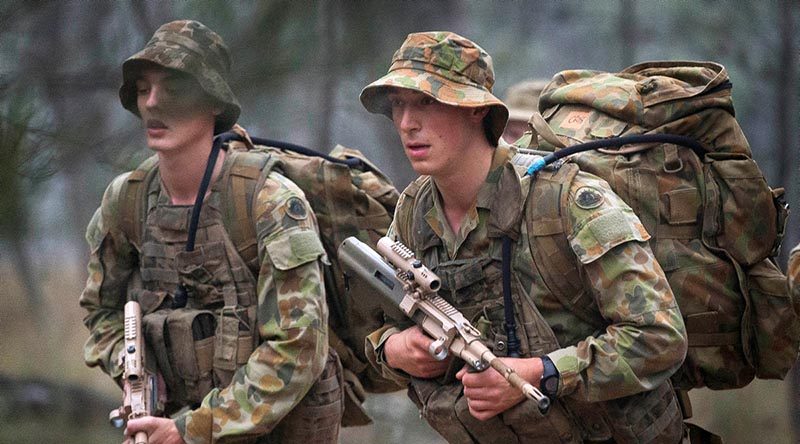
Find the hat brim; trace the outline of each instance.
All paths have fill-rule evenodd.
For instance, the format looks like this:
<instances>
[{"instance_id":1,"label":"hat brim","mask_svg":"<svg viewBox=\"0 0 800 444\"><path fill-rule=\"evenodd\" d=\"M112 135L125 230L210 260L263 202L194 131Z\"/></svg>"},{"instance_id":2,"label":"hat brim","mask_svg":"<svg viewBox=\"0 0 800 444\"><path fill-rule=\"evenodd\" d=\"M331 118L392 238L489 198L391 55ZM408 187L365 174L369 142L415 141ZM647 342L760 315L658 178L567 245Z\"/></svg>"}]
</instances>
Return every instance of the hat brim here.
<instances>
[{"instance_id":1,"label":"hat brim","mask_svg":"<svg viewBox=\"0 0 800 444\"><path fill-rule=\"evenodd\" d=\"M425 94L444 104L459 107L479 107L486 106L490 108L489 116L490 122L490 128L496 144L499 139L507 123L509 112L505 104L499 99L484 89L475 86L453 81L431 72L407 68L398 68L368 85L361 91L360 100L364 107L371 113L382 114L391 119L391 107L387 95L392 88L402 88L417 91Z\"/></svg>"},{"instance_id":2,"label":"hat brim","mask_svg":"<svg viewBox=\"0 0 800 444\"><path fill-rule=\"evenodd\" d=\"M515 108L509 108L509 120L514 121L521 121L528 122L530 118L535 111L535 110Z\"/></svg>"},{"instance_id":3,"label":"hat brim","mask_svg":"<svg viewBox=\"0 0 800 444\"><path fill-rule=\"evenodd\" d=\"M227 83L216 70L209 68L202 59L192 54L188 54L184 49L160 45L156 47L148 47L127 59L123 64L123 83L119 90L120 101L125 109L140 117L137 104L135 81L141 69L154 64L164 68L177 70L191 75L199 84L205 93L223 105L223 111L215 118L215 134L227 131L236 123L241 112L241 108L235 96ZM191 71L186 69L187 63L198 63L206 76L195 76Z\"/></svg>"}]
</instances>

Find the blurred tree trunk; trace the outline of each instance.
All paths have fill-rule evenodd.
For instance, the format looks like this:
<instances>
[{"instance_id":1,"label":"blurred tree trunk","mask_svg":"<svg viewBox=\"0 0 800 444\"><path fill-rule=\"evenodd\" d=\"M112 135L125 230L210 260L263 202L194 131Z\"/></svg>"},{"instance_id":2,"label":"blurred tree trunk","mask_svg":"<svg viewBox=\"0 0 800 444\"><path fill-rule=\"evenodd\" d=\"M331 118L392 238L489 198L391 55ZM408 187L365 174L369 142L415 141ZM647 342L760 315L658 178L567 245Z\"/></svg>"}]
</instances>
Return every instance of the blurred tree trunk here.
<instances>
[{"instance_id":1,"label":"blurred tree trunk","mask_svg":"<svg viewBox=\"0 0 800 444\"><path fill-rule=\"evenodd\" d=\"M317 3L318 22L319 50L322 54L320 58L322 65L320 71L321 78L319 82L321 99L317 111L319 126L317 131L316 149L322 152L329 152L332 148L332 128L336 114L336 98L340 79L339 68L340 64L339 57L339 30L337 25L340 9L337 1L325 1Z\"/></svg>"},{"instance_id":2,"label":"blurred tree trunk","mask_svg":"<svg viewBox=\"0 0 800 444\"><path fill-rule=\"evenodd\" d=\"M619 20L618 22L620 41L620 59L621 63L620 70L635 63L636 61L637 33L637 25L636 4L635 0L620 0L620 12L618 16Z\"/></svg>"},{"instance_id":3,"label":"blurred tree trunk","mask_svg":"<svg viewBox=\"0 0 800 444\"><path fill-rule=\"evenodd\" d=\"M0 157L3 161L0 165L0 212L3 216L0 220L0 240L6 240L10 246L8 253L13 272L26 295L29 312L40 326L44 318L40 309L43 302L42 292L37 277L37 272L25 247L31 231L30 220L30 209L37 180L23 177L26 164L35 164L34 158L39 154L27 138L29 134L29 123L33 115L29 103L29 99L23 96L7 96L3 98L6 103L0 123ZM34 177L36 171L28 171Z\"/></svg>"},{"instance_id":4,"label":"blurred tree trunk","mask_svg":"<svg viewBox=\"0 0 800 444\"><path fill-rule=\"evenodd\" d=\"M34 264L25 248L27 235L15 235L11 234L7 240L10 244L11 261L14 273L17 277L21 286L27 294L27 300L29 312L33 317L38 325L44 325L44 313L41 309L44 299L36 270Z\"/></svg>"},{"instance_id":5,"label":"blurred tree trunk","mask_svg":"<svg viewBox=\"0 0 800 444\"><path fill-rule=\"evenodd\" d=\"M102 27L109 14L111 5L101 1L89 8L77 3L55 2L47 5L31 24L31 42L27 49L27 55L24 67L35 87L41 85L47 105L50 111L51 132L58 135L54 142L60 154L56 157L59 172L65 181L63 199L65 216L63 234L70 244L70 251L76 252L77 256L63 258L62 264L76 266L76 262L87 256L86 245L84 241L84 229L98 203L94 199L94 195L85 192L89 187L95 150L105 148L92 141L102 140L106 124L108 102L97 90L107 86L109 65L105 61L104 44L94 36ZM69 272L75 272L80 268L71 268ZM88 46L89 41L96 42Z\"/></svg>"}]
</instances>

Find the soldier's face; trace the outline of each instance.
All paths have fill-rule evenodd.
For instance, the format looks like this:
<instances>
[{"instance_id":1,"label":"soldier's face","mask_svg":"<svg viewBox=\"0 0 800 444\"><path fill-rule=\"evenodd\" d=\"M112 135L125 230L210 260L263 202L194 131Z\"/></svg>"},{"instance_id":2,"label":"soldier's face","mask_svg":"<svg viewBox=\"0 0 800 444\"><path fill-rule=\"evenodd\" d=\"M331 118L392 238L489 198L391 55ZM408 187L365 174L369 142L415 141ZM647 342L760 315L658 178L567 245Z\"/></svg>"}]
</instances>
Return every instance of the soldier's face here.
<instances>
[{"instance_id":1,"label":"soldier's face","mask_svg":"<svg viewBox=\"0 0 800 444\"><path fill-rule=\"evenodd\" d=\"M422 93L406 89L394 88L388 94L392 111L392 119L404 147L405 153L415 171L421 175L429 175L435 178L442 177L457 173L460 162L468 161L470 142L475 135L475 124L479 129L478 137L483 137L480 125L485 112L475 112L481 110L445 105Z\"/></svg>"},{"instance_id":2,"label":"soldier's face","mask_svg":"<svg viewBox=\"0 0 800 444\"><path fill-rule=\"evenodd\" d=\"M156 151L163 152L179 150L194 146L201 140L210 140L213 135L215 116L220 112L192 77L181 72L157 67L143 69L136 81L137 99L137 106L145 128L148 147Z\"/></svg>"}]
</instances>

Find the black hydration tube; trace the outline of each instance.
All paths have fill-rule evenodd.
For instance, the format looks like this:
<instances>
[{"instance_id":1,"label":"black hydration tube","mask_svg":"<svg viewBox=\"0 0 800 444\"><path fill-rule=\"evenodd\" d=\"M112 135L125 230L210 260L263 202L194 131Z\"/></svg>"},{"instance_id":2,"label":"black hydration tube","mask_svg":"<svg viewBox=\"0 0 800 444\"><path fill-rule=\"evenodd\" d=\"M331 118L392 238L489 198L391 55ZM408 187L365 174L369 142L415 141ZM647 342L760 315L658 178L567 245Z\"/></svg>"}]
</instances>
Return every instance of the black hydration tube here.
<instances>
[{"instance_id":1,"label":"black hydration tube","mask_svg":"<svg viewBox=\"0 0 800 444\"><path fill-rule=\"evenodd\" d=\"M502 238L502 286L504 301L504 306L505 328L507 339L507 357L518 358L520 355L520 342L516 334L516 323L514 305L511 293L511 257L512 239L505 234Z\"/></svg>"},{"instance_id":2,"label":"black hydration tube","mask_svg":"<svg viewBox=\"0 0 800 444\"><path fill-rule=\"evenodd\" d=\"M251 137L252 142L257 145L262 145L270 147L274 147L308 156L319 157L331 162L345 165L349 167L364 170L372 170L372 168L360 159L353 157L345 159L336 158L320 152L298 145L282 141L275 140L256 137ZM234 134L233 140L243 141L242 137L234 133L225 133L228 134Z\"/></svg>"},{"instance_id":3,"label":"black hydration tube","mask_svg":"<svg viewBox=\"0 0 800 444\"><path fill-rule=\"evenodd\" d=\"M601 139L578 144L567 147L546 155L539 159L537 159L531 164L526 173L528 175L532 175L546 166L560 159L577 153L601 148L614 147L619 147L623 145L638 143L667 143L684 146L690 148L702 159L706 151L700 143L696 140L685 136L670 134L644 134Z\"/></svg>"},{"instance_id":4,"label":"black hydration tube","mask_svg":"<svg viewBox=\"0 0 800 444\"><path fill-rule=\"evenodd\" d=\"M185 251L190 252L194 250L198 224L203 202L218 158L219 152L223 144L236 138L237 134L229 132L214 137L211 150L208 159L205 171L193 206L189 224L187 241ZM185 285L179 283L172 302L172 308L180 308L186 306L188 299L188 293Z\"/></svg>"}]
</instances>

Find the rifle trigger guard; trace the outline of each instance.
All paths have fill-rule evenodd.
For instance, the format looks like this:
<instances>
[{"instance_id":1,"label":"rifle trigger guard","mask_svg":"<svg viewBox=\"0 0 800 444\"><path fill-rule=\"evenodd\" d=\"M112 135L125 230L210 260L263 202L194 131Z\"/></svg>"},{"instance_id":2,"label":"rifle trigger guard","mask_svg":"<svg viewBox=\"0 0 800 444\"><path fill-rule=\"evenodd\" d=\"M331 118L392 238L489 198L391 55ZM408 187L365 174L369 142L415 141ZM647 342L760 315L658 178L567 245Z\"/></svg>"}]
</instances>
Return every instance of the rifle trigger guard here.
<instances>
[{"instance_id":1,"label":"rifle trigger guard","mask_svg":"<svg viewBox=\"0 0 800 444\"><path fill-rule=\"evenodd\" d=\"M448 348L446 344L446 338L439 338L434 340L429 347L429 352L432 357L437 360L442 361L447 357L448 353Z\"/></svg>"}]
</instances>

